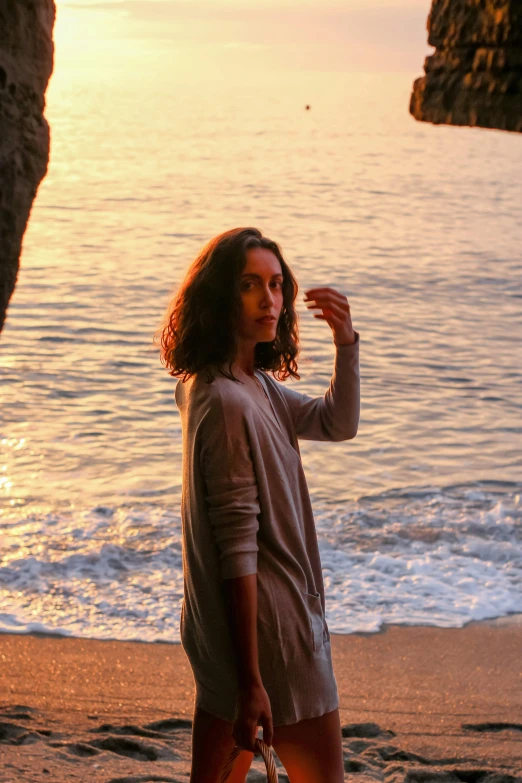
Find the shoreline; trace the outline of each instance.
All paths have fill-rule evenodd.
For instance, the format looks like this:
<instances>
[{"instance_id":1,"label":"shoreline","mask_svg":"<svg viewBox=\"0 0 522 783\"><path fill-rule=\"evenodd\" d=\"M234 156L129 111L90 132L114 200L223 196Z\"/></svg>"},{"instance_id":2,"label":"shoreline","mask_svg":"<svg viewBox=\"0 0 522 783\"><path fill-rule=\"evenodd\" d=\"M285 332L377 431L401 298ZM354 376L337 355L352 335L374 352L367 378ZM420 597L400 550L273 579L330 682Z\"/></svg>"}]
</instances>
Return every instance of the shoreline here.
<instances>
[{"instance_id":1,"label":"shoreline","mask_svg":"<svg viewBox=\"0 0 522 783\"><path fill-rule=\"evenodd\" d=\"M486 783L488 773L508 775L504 783L522 782L522 696L520 665L522 622L473 621L462 628L439 628L432 626L388 626L376 633L331 634L332 654L338 686L347 768L370 776L398 774L394 781L415 780L414 769L435 772L439 783L457 780L456 771L481 770L481 783ZM0 710L3 782L80 780L84 777L105 783L146 770L160 775L171 781L186 780L190 763L190 732L193 709L193 676L181 644L98 640L42 634L1 634L0 639Z\"/></svg>"},{"instance_id":2,"label":"shoreline","mask_svg":"<svg viewBox=\"0 0 522 783\"><path fill-rule=\"evenodd\" d=\"M412 629L417 628L432 628L444 631L459 631L471 626L480 625L496 627L501 627L513 625L517 626L522 625L522 612L512 612L505 615L479 620L469 620L461 626L439 626L427 623L410 624L406 623L385 623L376 631L355 631L348 633L338 633L331 631L331 636L342 637L362 636L370 638L384 633L388 630L394 628ZM101 639L94 637L75 636L57 631L16 631L0 629L0 638L4 636L31 636L37 638L52 638L75 639L87 641L142 644L152 644L181 645L181 641L169 641L157 640L151 641L139 639L119 639L115 638Z\"/></svg>"}]
</instances>

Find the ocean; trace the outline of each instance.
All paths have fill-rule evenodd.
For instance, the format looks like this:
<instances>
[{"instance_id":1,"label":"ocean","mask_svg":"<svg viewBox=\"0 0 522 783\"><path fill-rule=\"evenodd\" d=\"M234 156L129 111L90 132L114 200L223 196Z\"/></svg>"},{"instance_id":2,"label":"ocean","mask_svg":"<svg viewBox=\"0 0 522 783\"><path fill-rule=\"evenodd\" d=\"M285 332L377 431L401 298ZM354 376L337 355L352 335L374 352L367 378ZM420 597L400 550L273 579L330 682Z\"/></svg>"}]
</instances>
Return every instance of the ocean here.
<instances>
[{"instance_id":1,"label":"ocean","mask_svg":"<svg viewBox=\"0 0 522 783\"><path fill-rule=\"evenodd\" d=\"M279 243L299 283L300 381L286 381L307 394L322 396L328 387L335 355L330 328L307 311L301 297L307 288L328 284L347 296L361 343L361 420L356 439L339 443L300 442L316 522L325 580L328 625L332 633L376 632L389 623L459 627L471 621L522 613L522 222L521 138L513 133L417 124L407 110L414 73L354 73L295 70L256 78L191 80L158 67L154 79L122 69L117 79L53 78L46 100L52 136L49 171L39 190L24 241L20 276L0 341L0 632L25 633L37 631L88 638L178 642L183 584L180 523L181 433L172 379L161 365L151 341L172 295L193 258L212 236L234 226L255 226Z\"/></svg>"}]
</instances>

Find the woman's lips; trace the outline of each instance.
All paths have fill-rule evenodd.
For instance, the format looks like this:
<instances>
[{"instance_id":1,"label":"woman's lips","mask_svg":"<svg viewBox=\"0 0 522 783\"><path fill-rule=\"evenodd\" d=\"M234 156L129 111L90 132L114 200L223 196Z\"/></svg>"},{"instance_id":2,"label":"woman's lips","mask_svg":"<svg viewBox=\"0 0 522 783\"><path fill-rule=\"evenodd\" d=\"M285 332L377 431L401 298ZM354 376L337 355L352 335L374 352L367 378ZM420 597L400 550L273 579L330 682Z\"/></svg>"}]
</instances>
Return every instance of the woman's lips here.
<instances>
[{"instance_id":1,"label":"woman's lips","mask_svg":"<svg viewBox=\"0 0 522 783\"><path fill-rule=\"evenodd\" d=\"M267 317L260 319L256 319L258 323L263 324L267 324L275 322L275 318L273 317Z\"/></svg>"}]
</instances>

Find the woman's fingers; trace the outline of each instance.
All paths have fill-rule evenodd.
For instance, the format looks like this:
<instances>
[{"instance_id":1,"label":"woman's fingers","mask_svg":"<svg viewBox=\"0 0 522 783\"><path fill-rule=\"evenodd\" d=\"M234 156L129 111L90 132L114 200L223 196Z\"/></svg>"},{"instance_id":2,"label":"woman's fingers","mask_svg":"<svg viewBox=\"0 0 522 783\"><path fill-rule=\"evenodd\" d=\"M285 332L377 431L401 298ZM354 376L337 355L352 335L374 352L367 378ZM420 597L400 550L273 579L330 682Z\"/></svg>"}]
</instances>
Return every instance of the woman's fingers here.
<instances>
[{"instance_id":1,"label":"woman's fingers","mask_svg":"<svg viewBox=\"0 0 522 783\"><path fill-rule=\"evenodd\" d=\"M322 302L324 303L314 305L327 313L330 313L336 317L344 320L349 312L349 308L343 307L335 303L331 302ZM314 310L313 305L307 309ZM318 315L316 312L314 315Z\"/></svg>"},{"instance_id":2,"label":"woman's fingers","mask_svg":"<svg viewBox=\"0 0 522 783\"><path fill-rule=\"evenodd\" d=\"M324 310L330 310L342 317L350 314L350 306L346 296L327 288L323 293L317 293L306 300L307 309L311 310L318 307Z\"/></svg>"},{"instance_id":3,"label":"woman's fingers","mask_svg":"<svg viewBox=\"0 0 522 783\"><path fill-rule=\"evenodd\" d=\"M263 730L263 741L269 746L271 746L273 741L273 723L271 715L265 715L261 717L261 721Z\"/></svg>"},{"instance_id":4,"label":"woman's fingers","mask_svg":"<svg viewBox=\"0 0 522 783\"><path fill-rule=\"evenodd\" d=\"M316 318L322 318L328 321L333 325L334 323L339 325L339 326L350 321L350 310L345 307L341 307L337 304L333 304L332 302L324 303L315 306L321 309L323 313L311 313ZM311 310L314 308L310 307L307 309Z\"/></svg>"},{"instance_id":5,"label":"woman's fingers","mask_svg":"<svg viewBox=\"0 0 522 783\"><path fill-rule=\"evenodd\" d=\"M349 311L350 307L347 299L345 296L335 297L331 295L318 295L311 298L307 300L306 305L309 308L312 301L319 305L329 306L330 304L339 306L348 311Z\"/></svg>"},{"instance_id":6,"label":"woman's fingers","mask_svg":"<svg viewBox=\"0 0 522 783\"><path fill-rule=\"evenodd\" d=\"M233 731L235 741L237 746L243 749L255 752L255 741L257 730L257 721L245 721L237 725L234 732Z\"/></svg>"},{"instance_id":7,"label":"woman's fingers","mask_svg":"<svg viewBox=\"0 0 522 783\"><path fill-rule=\"evenodd\" d=\"M306 301L315 300L319 297L327 297L332 296L341 301L347 301L347 297L334 289L329 287L323 287L319 288L310 289L305 292L304 300Z\"/></svg>"},{"instance_id":8,"label":"woman's fingers","mask_svg":"<svg viewBox=\"0 0 522 783\"><path fill-rule=\"evenodd\" d=\"M341 295L335 288L327 286L323 286L319 287L316 287L306 290L305 293L306 296L314 295L318 293L328 292L336 294Z\"/></svg>"},{"instance_id":9,"label":"woman's fingers","mask_svg":"<svg viewBox=\"0 0 522 783\"><path fill-rule=\"evenodd\" d=\"M322 313L313 313L313 316L318 319L325 320L333 331L335 344L350 344L354 342L354 332L352 323L350 306L346 296L330 287L321 287L307 290L304 298L308 310L321 309Z\"/></svg>"}]
</instances>

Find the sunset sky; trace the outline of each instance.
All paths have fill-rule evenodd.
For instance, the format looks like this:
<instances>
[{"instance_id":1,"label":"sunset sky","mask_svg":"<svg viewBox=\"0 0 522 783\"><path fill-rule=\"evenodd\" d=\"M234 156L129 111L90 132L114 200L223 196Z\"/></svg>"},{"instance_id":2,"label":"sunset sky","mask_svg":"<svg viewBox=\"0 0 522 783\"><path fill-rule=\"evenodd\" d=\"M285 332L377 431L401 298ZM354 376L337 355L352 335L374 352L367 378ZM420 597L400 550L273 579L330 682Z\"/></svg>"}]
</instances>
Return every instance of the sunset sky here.
<instances>
[{"instance_id":1,"label":"sunset sky","mask_svg":"<svg viewBox=\"0 0 522 783\"><path fill-rule=\"evenodd\" d=\"M230 54L237 65L239 54L245 67L288 68L308 68L312 70L408 71L421 73L424 57L433 50L427 43L426 22L430 6L429 0L329 0L325 2L302 0L142 0L57 0L57 20L55 34L57 53L68 65L81 65L83 58L92 56L94 50L100 58L117 51L125 57L152 50L182 52L203 59L218 56L223 63Z\"/></svg>"}]
</instances>

